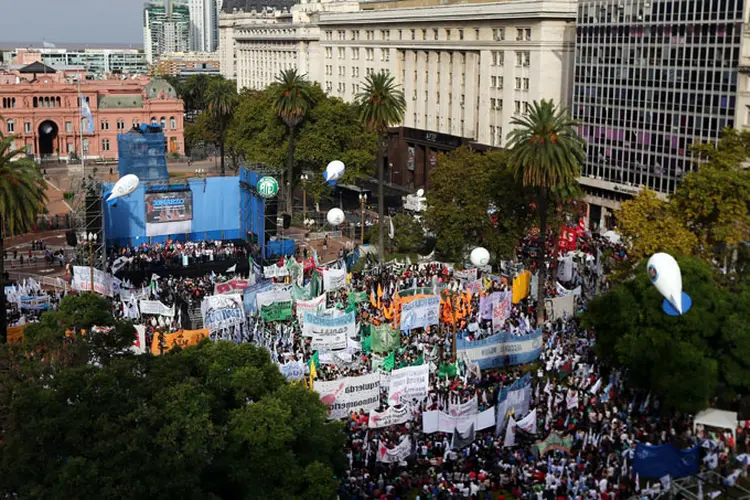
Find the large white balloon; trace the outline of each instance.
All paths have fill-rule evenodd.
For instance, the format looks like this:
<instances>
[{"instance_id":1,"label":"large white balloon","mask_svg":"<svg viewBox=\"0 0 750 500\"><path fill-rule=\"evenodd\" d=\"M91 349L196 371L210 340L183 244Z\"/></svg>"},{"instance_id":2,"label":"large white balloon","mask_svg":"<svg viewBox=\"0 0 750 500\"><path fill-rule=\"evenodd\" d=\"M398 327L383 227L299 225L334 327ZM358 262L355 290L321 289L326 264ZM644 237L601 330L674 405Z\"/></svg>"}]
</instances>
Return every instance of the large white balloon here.
<instances>
[{"instance_id":1,"label":"large white balloon","mask_svg":"<svg viewBox=\"0 0 750 500\"><path fill-rule=\"evenodd\" d=\"M488 250L482 247L478 247L473 249L470 255L470 261L475 267L486 266L489 262L490 258L490 254Z\"/></svg>"},{"instance_id":2,"label":"large white balloon","mask_svg":"<svg viewBox=\"0 0 750 500\"><path fill-rule=\"evenodd\" d=\"M119 179L114 186L107 199L105 200L109 203L114 203L114 200L128 195L135 191L139 184L139 179L136 175L128 174Z\"/></svg>"},{"instance_id":3,"label":"large white balloon","mask_svg":"<svg viewBox=\"0 0 750 500\"><path fill-rule=\"evenodd\" d=\"M345 167L344 163L338 160L334 160L329 163L326 168L323 174L325 182L333 183L342 177L345 171Z\"/></svg>"},{"instance_id":4,"label":"large white balloon","mask_svg":"<svg viewBox=\"0 0 750 500\"><path fill-rule=\"evenodd\" d=\"M651 282L661 294L665 297L666 301L673 309L664 304L663 308L666 313L672 315L680 315L685 313L691 307L691 300L689 296L682 291L682 281L681 272L678 264L674 258L670 255L665 253L656 253L649 258L647 265L647 271Z\"/></svg>"},{"instance_id":5,"label":"large white balloon","mask_svg":"<svg viewBox=\"0 0 750 500\"><path fill-rule=\"evenodd\" d=\"M344 213L341 209L337 208L333 208L328 211L327 216L327 221L333 226L337 226L343 223L345 219Z\"/></svg>"}]
</instances>

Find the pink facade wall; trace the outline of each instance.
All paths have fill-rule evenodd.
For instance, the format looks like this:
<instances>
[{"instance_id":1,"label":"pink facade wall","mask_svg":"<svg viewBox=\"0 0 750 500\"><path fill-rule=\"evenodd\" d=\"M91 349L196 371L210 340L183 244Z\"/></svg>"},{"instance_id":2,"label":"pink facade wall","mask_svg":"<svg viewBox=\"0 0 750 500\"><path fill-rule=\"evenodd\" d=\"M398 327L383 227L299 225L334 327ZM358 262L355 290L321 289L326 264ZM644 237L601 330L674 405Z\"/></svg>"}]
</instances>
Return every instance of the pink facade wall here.
<instances>
[{"instance_id":1,"label":"pink facade wall","mask_svg":"<svg viewBox=\"0 0 750 500\"><path fill-rule=\"evenodd\" d=\"M68 82L64 73L27 75L10 72L0 74L0 115L6 120L0 124L3 134L15 136L14 147L18 149L24 148L38 159L42 156L40 141L40 128L47 120L57 127L57 136L52 142L52 152L43 156L47 158L64 160L68 159L71 151L75 151L80 158L81 146L81 117L78 102L78 84ZM118 159L117 135L128 131L136 124L156 122L163 122L168 151L184 155L184 143L183 102L162 92L147 96L146 87L151 81L149 77L135 79L82 81L80 91L87 98L94 120L94 129L92 134L83 126L84 144L88 142L88 150L85 154L86 159ZM108 95L125 102L135 96L142 96L142 106L111 109L98 109L99 97Z\"/></svg>"}]
</instances>

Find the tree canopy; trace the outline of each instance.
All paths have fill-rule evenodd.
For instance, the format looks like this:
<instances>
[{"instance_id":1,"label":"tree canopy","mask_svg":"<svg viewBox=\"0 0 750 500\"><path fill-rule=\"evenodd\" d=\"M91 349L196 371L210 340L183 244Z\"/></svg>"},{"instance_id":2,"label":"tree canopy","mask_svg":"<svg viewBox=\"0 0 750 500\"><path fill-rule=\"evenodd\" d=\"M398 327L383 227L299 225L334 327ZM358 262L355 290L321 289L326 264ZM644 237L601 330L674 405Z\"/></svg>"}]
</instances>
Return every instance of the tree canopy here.
<instances>
[{"instance_id":1,"label":"tree canopy","mask_svg":"<svg viewBox=\"0 0 750 500\"><path fill-rule=\"evenodd\" d=\"M327 423L327 409L315 394L301 385L288 385L265 350L252 345L210 341L182 350L178 348L163 356L135 355L121 348L123 340L133 338L133 326L113 320L105 301L90 294L63 299L59 313L46 313L41 324L27 327L25 344L0 346L0 362L6 371L0 385L0 415L2 430L0 492L23 498L333 498L345 463L342 451L345 439L340 423ZM112 330L64 333L68 324L92 326L103 324L116 328ZM72 351L78 356L62 356Z\"/></svg>"}]
</instances>

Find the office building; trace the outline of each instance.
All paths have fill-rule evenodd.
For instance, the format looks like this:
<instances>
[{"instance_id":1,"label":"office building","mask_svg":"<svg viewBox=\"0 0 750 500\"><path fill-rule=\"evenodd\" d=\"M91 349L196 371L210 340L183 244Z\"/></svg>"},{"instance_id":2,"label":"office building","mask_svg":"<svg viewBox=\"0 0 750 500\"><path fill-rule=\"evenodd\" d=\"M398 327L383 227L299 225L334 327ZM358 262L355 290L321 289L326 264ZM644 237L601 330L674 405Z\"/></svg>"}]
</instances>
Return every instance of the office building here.
<instances>
[{"instance_id":1,"label":"office building","mask_svg":"<svg viewBox=\"0 0 750 500\"><path fill-rule=\"evenodd\" d=\"M223 4L223 0L189 0L190 24L190 31L191 47L193 51L200 52L213 52L217 50L219 41L218 28L218 18Z\"/></svg>"},{"instance_id":2,"label":"office building","mask_svg":"<svg viewBox=\"0 0 750 500\"><path fill-rule=\"evenodd\" d=\"M691 152L691 145L700 142L716 142L723 127L750 126L750 114L745 110L750 101L749 77L740 70L750 59L750 47L743 40L743 3L733 0L718 3L707 0L683 1L649 0L583 0L578 2L573 114L582 124L580 132L588 144L586 162L582 170L581 182L586 191L593 223L609 222L611 212L645 186L665 196L673 193L682 178L697 166Z\"/></svg>"},{"instance_id":3,"label":"office building","mask_svg":"<svg viewBox=\"0 0 750 500\"><path fill-rule=\"evenodd\" d=\"M188 5L183 2L178 2L174 0L164 0L160 2L149 2L144 5L143 19L144 50L148 64L152 64L157 60L159 55L170 52L185 52L191 49L190 34L190 17Z\"/></svg>"},{"instance_id":4,"label":"office building","mask_svg":"<svg viewBox=\"0 0 750 500\"><path fill-rule=\"evenodd\" d=\"M154 67L154 74L161 76L174 76L181 80L185 79L192 75L202 74L212 76L216 76L221 75L218 52L189 52L185 53L169 53L161 55Z\"/></svg>"},{"instance_id":5,"label":"office building","mask_svg":"<svg viewBox=\"0 0 750 500\"><path fill-rule=\"evenodd\" d=\"M104 78L111 75L132 75L148 73L148 64L143 50L120 48L79 48L18 48L9 52L9 58L10 64L24 66L35 62L39 62L56 69L63 69L73 67L85 69L88 78Z\"/></svg>"}]
</instances>

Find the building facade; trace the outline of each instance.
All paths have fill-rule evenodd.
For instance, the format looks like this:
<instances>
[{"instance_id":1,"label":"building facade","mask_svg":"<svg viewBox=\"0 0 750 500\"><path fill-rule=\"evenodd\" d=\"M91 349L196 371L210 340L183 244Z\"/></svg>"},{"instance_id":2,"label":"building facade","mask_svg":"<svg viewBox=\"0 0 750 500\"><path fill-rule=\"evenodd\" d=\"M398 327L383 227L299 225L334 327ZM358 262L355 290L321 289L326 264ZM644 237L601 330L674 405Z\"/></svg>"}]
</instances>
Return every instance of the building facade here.
<instances>
[{"instance_id":1,"label":"building facade","mask_svg":"<svg viewBox=\"0 0 750 500\"><path fill-rule=\"evenodd\" d=\"M750 127L750 81L742 69L750 66L750 40L742 34L744 14L743 3L734 0L718 3L706 0L675 1L657 0L583 0L578 3L573 114L581 123L580 133L587 142L587 156L580 180L586 191L594 222L605 221L612 210L646 186L665 197L674 192L681 179L698 165L691 154L691 145L701 142L716 142L723 127Z\"/></svg>"},{"instance_id":2,"label":"building facade","mask_svg":"<svg viewBox=\"0 0 750 500\"><path fill-rule=\"evenodd\" d=\"M161 55L158 61L154 67L154 74L161 76L175 76L181 78L186 78L194 74L217 75L221 75L219 57L218 52L188 52L186 53L169 53Z\"/></svg>"},{"instance_id":3,"label":"building facade","mask_svg":"<svg viewBox=\"0 0 750 500\"><path fill-rule=\"evenodd\" d=\"M186 52L191 49L190 30L190 17L189 8L186 3L173 0L164 0L146 3L143 10L143 23L144 51L147 62L152 65L161 54L172 52Z\"/></svg>"},{"instance_id":4,"label":"building facade","mask_svg":"<svg viewBox=\"0 0 750 500\"><path fill-rule=\"evenodd\" d=\"M147 77L136 77L124 80L86 80L83 72L57 71L40 63L34 63L18 70L0 71L0 113L5 119L0 124L4 134L15 136L11 147L24 150L38 160L69 160L84 155L86 160L109 159L116 160L118 156L117 135L143 123L162 124L167 141L167 151L179 154L184 153L183 119L184 107L174 90L166 81ZM89 128L88 118L82 117L79 95L83 95L87 101L93 117L93 131Z\"/></svg>"},{"instance_id":5,"label":"building facade","mask_svg":"<svg viewBox=\"0 0 750 500\"><path fill-rule=\"evenodd\" d=\"M78 49L56 48L18 48L10 52L10 64L25 66L35 62L39 62L56 69L62 69L70 67L79 67L84 69L88 78L102 78L112 74L133 75L143 75L148 73L148 64L143 50L118 48L108 49Z\"/></svg>"},{"instance_id":6,"label":"building facade","mask_svg":"<svg viewBox=\"0 0 750 500\"><path fill-rule=\"evenodd\" d=\"M223 0L189 0L191 50L198 52L213 52L217 50L219 42L218 27L218 18L223 4Z\"/></svg>"}]
</instances>

